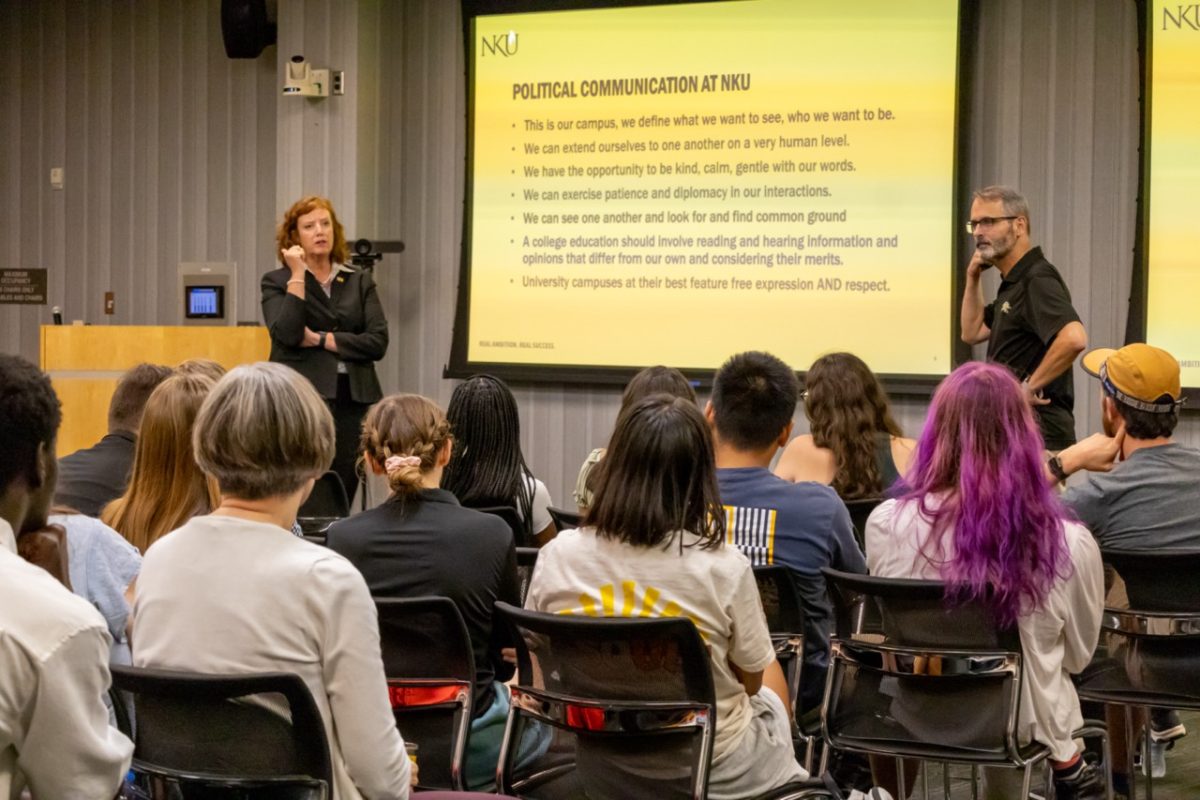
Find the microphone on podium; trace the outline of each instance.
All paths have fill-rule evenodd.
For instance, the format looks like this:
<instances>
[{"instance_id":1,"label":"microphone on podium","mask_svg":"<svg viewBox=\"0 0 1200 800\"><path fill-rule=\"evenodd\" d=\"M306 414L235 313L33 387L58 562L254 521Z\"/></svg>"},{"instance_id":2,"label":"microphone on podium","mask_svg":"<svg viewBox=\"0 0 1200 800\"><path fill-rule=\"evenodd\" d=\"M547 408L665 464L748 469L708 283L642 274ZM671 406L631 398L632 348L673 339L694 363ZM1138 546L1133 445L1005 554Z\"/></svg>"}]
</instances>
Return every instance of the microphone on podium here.
<instances>
[{"instance_id":1,"label":"microphone on podium","mask_svg":"<svg viewBox=\"0 0 1200 800\"><path fill-rule=\"evenodd\" d=\"M53 306L52 309L53 321L54 325L63 325L63 320L62 311L59 306Z\"/></svg>"}]
</instances>

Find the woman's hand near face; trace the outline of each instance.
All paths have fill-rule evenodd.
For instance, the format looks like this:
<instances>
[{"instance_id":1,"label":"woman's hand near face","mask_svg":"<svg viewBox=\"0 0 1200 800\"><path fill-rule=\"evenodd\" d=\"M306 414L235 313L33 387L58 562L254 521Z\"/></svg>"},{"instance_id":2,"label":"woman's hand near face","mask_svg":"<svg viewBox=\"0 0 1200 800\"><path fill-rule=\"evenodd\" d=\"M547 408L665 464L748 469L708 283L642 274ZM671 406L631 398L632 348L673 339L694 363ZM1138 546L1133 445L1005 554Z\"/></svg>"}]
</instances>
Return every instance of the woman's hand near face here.
<instances>
[{"instance_id":1,"label":"woman's hand near face","mask_svg":"<svg viewBox=\"0 0 1200 800\"><path fill-rule=\"evenodd\" d=\"M282 251L282 255L294 278L303 278L306 270L305 253L304 249L299 245L294 245Z\"/></svg>"}]
</instances>

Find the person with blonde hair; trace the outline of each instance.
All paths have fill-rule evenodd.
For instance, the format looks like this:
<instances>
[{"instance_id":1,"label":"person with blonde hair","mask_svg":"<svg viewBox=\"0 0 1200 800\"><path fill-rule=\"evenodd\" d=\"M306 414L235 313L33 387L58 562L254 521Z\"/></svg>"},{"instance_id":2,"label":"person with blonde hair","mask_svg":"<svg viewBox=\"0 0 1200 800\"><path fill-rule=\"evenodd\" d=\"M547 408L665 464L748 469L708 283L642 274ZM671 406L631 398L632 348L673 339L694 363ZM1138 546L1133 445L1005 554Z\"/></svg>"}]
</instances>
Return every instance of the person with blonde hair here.
<instances>
[{"instance_id":1,"label":"person with blonde hair","mask_svg":"<svg viewBox=\"0 0 1200 800\"><path fill-rule=\"evenodd\" d=\"M327 534L327 546L358 567L375 597L414 597L434 595L451 598L461 612L470 635L476 669L473 716L466 761L468 787L486 790L493 782L509 704L509 694L503 683L513 671L502 658L501 649L512 645L506 628L494 625L493 608L497 601L520 605L514 539L510 529L499 517L462 507L452 493L439 487L453 448L450 423L441 408L427 398L412 393L387 396L368 410L359 444L365 462L375 474L386 475L392 494L382 505L332 525ZM538 747L536 731L530 732L520 751L521 755Z\"/></svg>"},{"instance_id":2,"label":"person with blonde hair","mask_svg":"<svg viewBox=\"0 0 1200 800\"><path fill-rule=\"evenodd\" d=\"M227 372L226 368L214 360L206 358L192 358L181 362L175 370L176 374L201 375L209 377L215 382L220 380Z\"/></svg>"},{"instance_id":3,"label":"person with blonde hair","mask_svg":"<svg viewBox=\"0 0 1200 800\"><path fill-rule=\"evenodd\" d=\"M194 444L197 463L220 487L220 504L211 514L195 517L151 548L144 559L134 606L134 665L215 673L292 672L304 679L324 720L333 769L333 799L408 798L412 772L388 702L375 607L361 574L340 555L290 534L299 508L334 457L334 424L328 408L307 380L280 364L258 363L234 368L211 392L195 421Z\"/></svg>"},{"instance_id":4,"label":"person with blonde hair","mask_svg":"<svg viewBox=\"0 0 1200 800\"><path fill-rule=\"evenodd\" d=\"M129 484L123 495L107 505L101 513L101 521L120 533L143 554L156 541L194 516L208 513L216 506L218 498L215 485L202 473L196 463L193 450L193 427L201 405L215 383L208 376L176 374L164 381L154 390L146 404L138 437Z\"/></svg>"},{"instance_id":5,"label":"person with blonde hair","mask_svg":"<svg viewBox=\"0 0 1200 800\"><path fill-rule=\"evenodd\" d=\"M298 200L286 212L277 230L276 250L281 267L265 274L261 282L262 311L271 339L270 361L286 364L308 378L328 404L335 420L336 452L332 467L339 476L351 500L359 483L356 463L359 428L368 406L384 396L373 363L383 358L388 345L388 326L372 273L347 265L349 258L344 231L329 199L313 195Z\"/></svg>"}]
</instances>

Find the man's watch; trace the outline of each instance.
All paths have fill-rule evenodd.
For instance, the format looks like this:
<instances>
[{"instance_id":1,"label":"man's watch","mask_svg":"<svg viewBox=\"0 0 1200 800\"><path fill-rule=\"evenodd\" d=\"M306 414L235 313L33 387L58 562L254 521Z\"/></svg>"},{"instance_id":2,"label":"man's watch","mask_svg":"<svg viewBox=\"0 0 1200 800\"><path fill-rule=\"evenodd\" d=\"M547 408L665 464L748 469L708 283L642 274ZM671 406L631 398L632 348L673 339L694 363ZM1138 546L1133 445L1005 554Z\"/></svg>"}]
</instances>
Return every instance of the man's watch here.
<instances>
[{"instance_id":1,"label":"man's watch","mask_svg":"<svg viewBox=\"0 0 1200 800\"><path fill-rule=\"evenodd\" d=\"M318 345L321 349L325 349L326 344L327 332L319 332L319 338Z\"/></svg>"},{"instance_id":2,"label":"man's watch","mask_svg":"<svg viewBox=\"0 0 1200 800\"><path fill-rule=\"evenodd\" d=\"M1068 476L1062 464L1060 457L1056 455L1049 458L1047 465L1048 469L1058 482L1065 482Z\"/></svg>"}]
</instances>

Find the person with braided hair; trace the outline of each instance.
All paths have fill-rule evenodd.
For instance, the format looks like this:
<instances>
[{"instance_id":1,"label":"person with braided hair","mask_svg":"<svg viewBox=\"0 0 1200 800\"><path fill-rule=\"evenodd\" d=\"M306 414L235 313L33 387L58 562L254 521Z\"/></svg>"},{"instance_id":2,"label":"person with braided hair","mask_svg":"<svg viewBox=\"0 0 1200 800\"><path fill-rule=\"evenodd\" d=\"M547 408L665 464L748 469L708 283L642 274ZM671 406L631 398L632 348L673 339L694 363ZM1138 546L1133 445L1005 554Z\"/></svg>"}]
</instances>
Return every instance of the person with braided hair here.
<instances>
[{"instance_id":1,"label":"person with braided hair","mask_svg":"<svg viewBox=\"0 0 1200 800\"><path fill-rule=\"evenodd\" d=\"M556 530L548 511L553 502L543 482L535 478L526 463L520 445L520 424L516 401L508 387L499 379L489 375L474 375L454 389L447 412L456 442L455 452L446 467L442 487L454 494L462 505L473 508L511 506L515 508L524 526L525 543L535 539L539 547L554 537Z\"/></svg>"},{"instance_id":2,"label":"person with braided hair","mask_svg":"<svg viewBox=\"0 0 1200 800\"><path fill-rule=\"evenodd\" d=\"M392 494L383 504L332 525L327 534L327 547L348 559L361 572L373 597L445 596L451 599L461 611L471 640L476 670L473 695L474 708L465 769L470 788L487 789L493 782L510 699L503 681L511 677L512 667L502 658L502 649L513 645L507 627L493 625L493 606L498 601L520 605L514 538L508 526L498 517L463 507L452 493L441 486L444 471L453 454L454 442L446 415L432 400L415 394L393 394L371 406L364 420L359 448L368 469L386 478ZM537 746L532 740L523 752Z\"/></svg>"}]
</instances>

